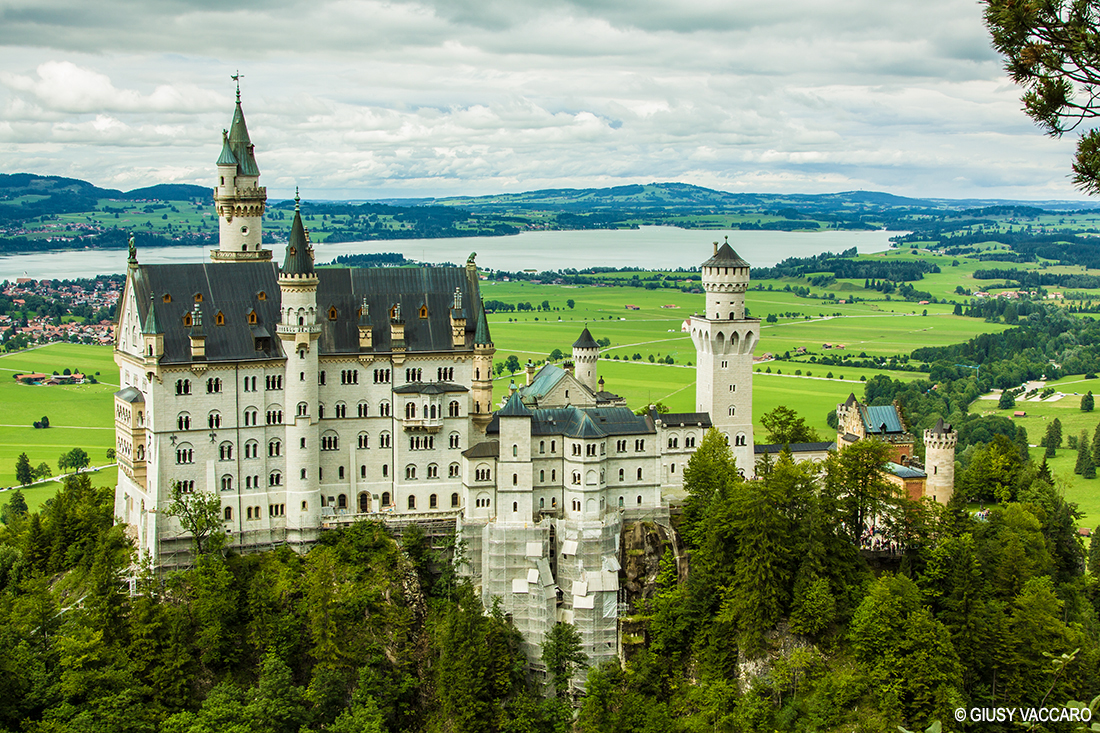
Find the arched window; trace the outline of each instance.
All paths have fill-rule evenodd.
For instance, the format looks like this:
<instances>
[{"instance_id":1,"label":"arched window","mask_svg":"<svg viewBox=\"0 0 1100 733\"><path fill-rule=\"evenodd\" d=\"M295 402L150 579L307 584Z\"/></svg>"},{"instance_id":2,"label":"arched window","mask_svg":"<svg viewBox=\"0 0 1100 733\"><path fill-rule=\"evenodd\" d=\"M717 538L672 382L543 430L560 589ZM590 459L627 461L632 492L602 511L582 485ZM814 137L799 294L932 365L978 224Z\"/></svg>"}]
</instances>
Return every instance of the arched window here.
<instances>
[{"instance_id":1,"label":"arched window","mask_svg":"<svg viewBox=\"0 0 1100 733\"><path fill-rule=\"evenodd\" d=\"M518 484L518 474L514 473L512 479L513 486L517 486Z\"/></svg>"},{"instance_id":2,"label":"arched window","mask_svg":"<svg viewBox=\"0 0 1100 733\"><path fill-rule=\"evenodd\" d=\"M416 466L411 464L406 467L405 472L405 476L406 480L412 480L416 479Z\"/></svg>"},{"instance_id":3,"label":"arched window","mask_svg":"<svg viewBox=\"0 0 1100 733\"><path fill-rule=\"evenodd\" d=\"M181 431L189 430L191 425L191 420L188 413L184 412L179 414L177 418L177 429Z\"/></svg>"},{"instance_id":4,"label":"arched window","mask_svg":"<svg viewBox=\"0 0 1100 733\"><path fill-rule=\"evenodd\" d=\"M512 448L513 456L513 457L517 457L518 455L518 445L514 444Z\"/></svg>"},{"instance_id":5,"label":"arched window","mask_svg":"<svg viewBox=\"0 0 1100 733\"><path fill-rule=\"evenodd\" d=\"M363 432L358 434L358 449L369 449L369 437L367 433Z\"/></svg>"},{"instance_id":6,"label":"arched window","mask_svg":"<svg viewBox=\"0 0 1100 733\"><path fill-rule=\"evenodd\" d=\"M451 498L451 508L459 507L459 493L452 493Z\"/></svg>"},{"instance_id":7,"label":"arched window","mask_svg":"<svg viewBox=\"0 0 1100 733\"><path fill-rule=\"evenodd\" d=\"M625 470L621 468L620 467L618 478L620 482L624 481L625 479Z\"/></svg>"},{"instance_id":8,"label":"arched window","mask_svg":"<svg viewBox=\"0 0 1100 733\"><path fill-rule=\"evenodd\" d=\"M545 482L545 472L544 470L540 470L539 475L539 482L541 483Z\"/></svg>"},{"instance_id":9,"label":"arched window","mask_svg":"<svg viewBox=\"0 0 1100 733\"><path fill-rule=\"evenodd\" d=\"M335 406L335 418L346 418L347 407L345 403L341 402L337 402Z\"/></svg>"},{"instance_id":10,"label":"arched window","mask_svg":"<svg viewBox=\"0 0 1100 733\"><path fill-rule=\"evenodd\" d=\"M208 427L212 429L216 429L220 428L221 424L221 418L220 414L216 411L212 411L208 416Z\"/></svg>"},{"instance_id":11,"label":"arched window","mask_svg":"<svg viewBox=\"0 0 1100 733\"><path fill-rule=\"evenodd\" d=\"M458 401L450 401L448 408L448 417L460 417L460 407Z\"/></svg>"},{"instance_id":12,"label":"arched window","mask_svg":"<svg viewBox=\"0 0 1100 733\"><path fill-rule=\"evenodd\" d=\"M224 475L221 479L221 491L232 491L233 485L233 481L231 475Z\"/></svg>"},{"instance_id":13,"label":"arched window","mask_svg":"<svg viewBox=\"0 0 1100 733\"><path fill-rule=\"evenodd\" d=\"M282 476L280 472L276 471L269 474L269 486L278 486L282 485Z\"/></svg>"},{"instance_id":14,"label":"arched window","mask_svg":"<svg viewBox=\"0 0 1100 733\"><path fill-rule=\"evenodd\" d=\"M410 495L407 500L407 508L410 510L416 510L416 500L414 495Z\"/></svg>"},{"instance_id":15,"label":"arched window","mask_svg":"<svg viewBox=\"0 0 1100 733\"><path fill-rule=\"evenodd\" d=\"M513 502L513 510L512 508L513 513L514 513L518 512L518 502Z\"/></svg>"},{"instance_id":16,"label":"arched window","mask_svg":"<svg viewBox=\"0 0 1100 733\"><path fill-rule=\"evenodd\" d=\"M233 448L231 443L227 442L222 442L219 447L219 460L224 461L232 460L233 456Z\"/></svg>"},{"instance_id":17,"label":"arched window","mask_svg":"<svg viewBox=\"0 0 1100 733\"><path fill-rule=\"evenodd\" d=\"M437 495L433 493L429 497L429 508L434 509L438 508L438 500Z\"/></svg>"},{"instance_id":18,"label":"arched window","mask_svg":"<svg viewBox=\"0 0 1100 733\"><path fill-rule=\"evenodd\" d=\"M359 402L357 406L357 416L361 418L369 416L369 408L368 403L364 402Z\"/></svg>"},{"instance_id":19,"label":"arched window","mask_svg":"<svg viewBox=\"0 0 1100 733\"><path fill-rule=\"evenodd\" d=\"M276 457L281 455L281 441L276 439L269 442L268 447L268 453L269 457Z\"/></svg>"},{"instance_id":20,"label":"arched window","mask_svg":"<svg viewBox=\"0 0 1100 733\"><path fill-rule=\"evenodd\" d=\"M416 407L415 403L411 402L407 402L405 408L405 419L412 419L416 417Z\"/></svg>"},{"instance_id":21,"label":"arched window","mask_svg":"<svg viewBox=\"0 0 1100 733\"><path fill-rule=\"evenodd\" d=\"M345 494L340 494L337 498L337 502L338 508L343 509L347 509L347 498Z\"/></svg>"},{"instance_id":22,"label":"arched window","mask_svg":"<svg viewBox=\"0 0 1100 733\"><path fill-rule=\"evenodd\" d=\"M438 478L438 464L429 464L427 468L427 478L431 479Z\"/></svg>"},{"instance_id":23,"label":"arched window","mask_svg":"<svg viewBox=\"0 0 1100 733\"><path fill-rule=\"evenodd\" d=\"M321 438L321 451L335 451L339 449L339 438L338 434L331 430L324 433Z\"/></svg>"},{"instance_id":24,"label":"arched window","mask_svg":"<svg viewBox=\"0 0 1100 733\"><path fill-rule=\"evenodd\" d=\"M258 442L254 441L250 441L245 444L245 459L253 459L258 457Z\"/></svg>"},{"instance_id":25,"label":"arched window","mask_svg":"<svg viewBox=\"0 0 1100 733\"><path fill-rule=\"evenodd\" d=\"M391 504L391 494L387 491L382 493L381 501L383 506L388 508Z\"/></svg>"},{"instance_id":26,"label":"arched window","mask_svg":"<svg viewBox=\"0 0 1100 733\"><path fill-rule=\"evenodd\" d=\"M232 521L233 516L233 512L232 507L224 507L224 521Z\"/></svg>"},{"instance_id":27,"label":"arched window","mask_svg":"<svg viewBox=\"0 0 1100 733\"><path fill-rule=\"evenodd\" d=\"M378 444L380 448L389 448L391 445L391 438L390 433L385 431L379 434Z\"/></svg>"},{"instance_id":28,"label":"arched window","mask_svg":"<svg viewBox=\"0 0 1100 733\"><path fill-rule=\"evenodd\" d=\"M370 492L361 492L358 496L359 513L368 513L370 510Z\"/></svg>"},{"instance_id":29,"label":"arched window","mask_svg":"<svg viewBox=\"0 0 1100 733\"><path fill-rule=\"evenodd\" d=\"M193 448L190 444L182 443L176 447L176 464L181 465L190 464L194 462L194 453Z\"/></svg>"},{"instance_id":30,"label":"arched window","mask_svg":"<svg viewBox=\"0 0 1100 733\"><path fill-rule=\"evenodd\" d=\"M637 480L642 480L642 469L640 466L637 470Z\"/></svg>"}]
</instances>

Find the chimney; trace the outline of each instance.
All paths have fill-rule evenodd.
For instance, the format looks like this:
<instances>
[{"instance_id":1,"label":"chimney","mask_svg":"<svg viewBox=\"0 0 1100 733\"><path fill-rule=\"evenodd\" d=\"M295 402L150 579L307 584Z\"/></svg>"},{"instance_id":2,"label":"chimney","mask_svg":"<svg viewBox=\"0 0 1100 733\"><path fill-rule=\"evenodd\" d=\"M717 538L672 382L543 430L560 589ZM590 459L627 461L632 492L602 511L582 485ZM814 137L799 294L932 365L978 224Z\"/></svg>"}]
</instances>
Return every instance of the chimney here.
<instances>
[{"instance_id":1,"label":"chimney","mask_svg":"<svg viewBox=\"0 0 1100 733\"><path fill-rule=\"evenodd\" d=\"M359 314L358 330L359 344L360 351L370 351L373 347L372 341L373 337L373 330L370 318L369 305L365 296L362 299Z\"/></svg>"},{"instance_id":2,"label":"chimney","mask_svg":"<svg viewBox=\"0 0 1100 733\"><path fill-rule=\"evenodd\" d=\"M455 288L454 297L452 307L450 311L450 319L452 334L452 346L455 348L461 348L465 346L466 338L466 315L462 305L463 296L460 288Z\"/></svg>"},{"instance_id":3,"label":"chimney","mask_svg":"<svg viewBox=\"0 0 1100 733\"><path fill-rule=\"evenodd\" d=\"M396 303L391 310L391 349L396 352L405 352L404 327L404 322L401 316L401 308L400 303Z\"/></svg>"},{"instance_id":4,"label":"chimney","mask_svg":"<svg viewBox=\"0 0 1100 733\"><path fill-rule=\"evenodd\" d=\"M719 243L716 239L713 243L714 255L717 255L718 251Z\"/></svg>"},{"instance_id":5,"label":"chimney","mask_svg":"<svg viewBox=\"0 0 1100 733\"><path fill-rule=\"evenodd\" d=\"M564 370L571 376L575 375L574 374L574 363L571 361L566 361L563 365Z\"/></svg>"},{"instance_id":6,"label":"chimney","mask_svg":"<svg viewBox=\"0 0 1100 733\"><path fill-rule=\"evenodd\" d=\"M528 360L526 367L526 380L525 384L530 385L533 380L535 372L535 367L532 361Z\"/></svg>"},{"instance_id":7,"label":"chimney","mask_svg":"<svg viewBox=\"0 0 1100 733\"><path fill-rule=\"evenodd\" d=\"M192 325L190 334L191 354L193 361L203 361L206 359L205 352L205 334L202 325L202 314L199 305L195 303L192 313Z\"/></svg>"}]
</instances>

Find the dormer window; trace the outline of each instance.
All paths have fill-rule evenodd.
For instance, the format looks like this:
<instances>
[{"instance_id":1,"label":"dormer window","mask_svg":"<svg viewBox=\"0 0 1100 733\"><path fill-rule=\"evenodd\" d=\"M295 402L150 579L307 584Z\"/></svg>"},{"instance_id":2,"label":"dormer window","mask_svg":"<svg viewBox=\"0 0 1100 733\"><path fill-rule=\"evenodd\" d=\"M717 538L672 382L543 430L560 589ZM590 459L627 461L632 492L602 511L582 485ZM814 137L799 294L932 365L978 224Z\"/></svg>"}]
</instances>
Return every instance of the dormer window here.
<instances>
[{"instance_id":1,"label":"dormer window","mask_svg":"<svg viewBox=\"0 0 1100 733\"><path fill-rule=\"evenodd\" d=\"M251 325L255 325L258 321L257 313L253 310L248 313L248 323Z\"/></svg>"},{"instance_id":2,"label":"dormer window","mask_svg":"<svg viewBox=\"0 0 1100 733\"><path fill-rule=\"evenodd\" d=\"M290 246L289 251L290 256L295 256L296 254L296 249L295 247L291 247Z\"/></svg>"},{"instance_id":3,"label":"dormer window","mask_svg":"<svg viewBox=\"0 0 1100 733\"><path fill-rule=\"evenodd\" d=\"M260 301L266 301L267 297L266 292L262 291L260 291L257 295L257 299Z\"/></svg>"},{"instance_id":4,"label":"dormer window","mask_svg":"<svg viewBox=\"0 0 1100 733\"><path fill-rule=\"evenodd\" d=\"M419 319L427 319L428 315L428 310L426 304L420 307L419 312Z\"/></svg>"},{"instance_id":5,"label":"dormer window","mask_svg":"<svg viewBox=\"0 0 1100 733\"><path fill-rule=\"evenodd\" d=\"M170 294L167 293L163 295L162 300L163 303L170 303L172 302L172 298Z\"/></svg>"},{"instance_id":6,"label":"dormer window","mask_svg":"<svg viewBox=\"0 0 1100 733\"><path fill-rule=\"evenodd\" d=\"M328 318L331 322L337 320L338 313L336 308L333 305L328 312Z\"/></svg>"},{"instance_id":7,"label":"dormer window","mask_svg":"<svg viewBox=\"0 0 1100 733\"><path fill-rule=\"evenodd\" d=\"M220 311L215 314L215 324L218 326L225 326L225 319L223 313Z\"/></svg>"},{"instance_id":8,"label":"dormer window","mask_svg":"<svg viewBox=\"0 0 1100 733\"><path fill-rule=\"evenodd\" d=\"M186 312L183 317L183 323L184 327L190 328L192 325L192 317L190 312Z\"/></svg>"},{"instance_id":9,"label":"dormer window","mask_svg":"<svg viewBox=\"0 0 1100 733\"><path fill-rule=\"evenodd\" d=\"M194 296L194 302L199 303L203 302L203 295L200 293L196 293Z\"/></svg>"}]
</instances>

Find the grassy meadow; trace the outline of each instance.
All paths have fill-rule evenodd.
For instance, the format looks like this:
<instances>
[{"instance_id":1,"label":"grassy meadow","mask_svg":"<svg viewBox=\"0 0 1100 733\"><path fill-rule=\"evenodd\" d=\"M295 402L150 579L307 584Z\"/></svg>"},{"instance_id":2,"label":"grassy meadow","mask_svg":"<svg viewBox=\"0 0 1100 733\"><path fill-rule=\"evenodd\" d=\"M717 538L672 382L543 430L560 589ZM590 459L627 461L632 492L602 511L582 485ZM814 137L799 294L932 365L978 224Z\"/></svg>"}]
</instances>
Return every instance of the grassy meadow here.
<instances>
[{"instance_id":1,"label":"grassy meadow","mask_svg":"<svg viewBox=\"0 0 1100 733\"><path fill-rule=\"evenodd\" d=\"M0 356L0 404L3 408L0 418L0 488L16 485L15 464L20 453L26 452L33 467L45 461L56 475L59 455L75 447L85 448L94 466L107 464L106 450L114 446L113 394L118 388L118 374L110 347L58 343ZM62 371L66 368L97 376L98 384L46 386L32 386L17 383L13 378L16 373L34 371L49 373ZM57 483L48 483L24 491L29 504L49 498L56 491ZM44 416L49 417L51 428L34 430L32 423ZM114 485L114 474L107 476L105 471L102 479ZM11 493L0 493L0 505L6 502Z\"/></svg>"}]
</instances>

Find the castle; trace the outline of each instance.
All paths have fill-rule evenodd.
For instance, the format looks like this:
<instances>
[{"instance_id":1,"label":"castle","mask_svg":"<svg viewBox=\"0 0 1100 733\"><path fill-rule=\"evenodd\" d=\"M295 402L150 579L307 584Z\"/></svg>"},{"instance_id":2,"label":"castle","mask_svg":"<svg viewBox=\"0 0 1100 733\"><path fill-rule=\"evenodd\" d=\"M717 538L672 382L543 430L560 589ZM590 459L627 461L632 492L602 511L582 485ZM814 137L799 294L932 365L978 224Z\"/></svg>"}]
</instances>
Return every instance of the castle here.
<instances>
[{"instance_id":1,"label":"castle","mask_svg":"<svg viewBox=\"0 0 1100 733\"><path fill-rule=\"evenodd\" d=\"M166 510L176 493L213 492L221 499L222 528L236 551L260 550L283 544L305 550L326 529L363 519L450 527L464 540L465 565L488 607L498 598L522 632L529 657L536 660L543 635L559 620L575 623L592 664L618 653L620 535L624 520L668 521L664 493L682 488L682 472L704 433L713 427L725 435L742 474L753 475L752 362L761 324L744 310L750 266L725 242L701 265L705 310L684 322L697 351L695 413L635 415L598 377L599 347L586 327L573 347L572 366L528 367L526 381L494 412L492 381L494 348L472 255L464 267L374 268L317 268L298 202L281 266L262 244L266 195L238 93L230 130L224 131L213 198L220 225L219 245L207 263L142 265L132 244L117 318L115 352L122 386L115 396L116 451L120 465L114 510L141 551L162 567L189 562L190 537Z\"/></svg>"}]
</instances>

